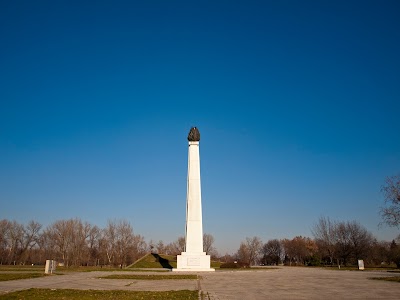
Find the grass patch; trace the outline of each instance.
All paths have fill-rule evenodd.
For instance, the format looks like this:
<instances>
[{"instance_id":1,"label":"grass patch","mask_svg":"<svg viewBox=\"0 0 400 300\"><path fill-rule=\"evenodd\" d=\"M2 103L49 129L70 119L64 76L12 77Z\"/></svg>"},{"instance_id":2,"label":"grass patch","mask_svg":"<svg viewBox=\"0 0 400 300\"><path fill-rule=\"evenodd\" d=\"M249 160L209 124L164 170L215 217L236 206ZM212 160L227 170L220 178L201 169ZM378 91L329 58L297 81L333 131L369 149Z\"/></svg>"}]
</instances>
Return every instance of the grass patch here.
<instances>
[{"instance_id":1,"label":"grass patch","mask_svg":"<svg viewBox=\"0 0 400 300\"><path fill-rule=\"evenodd\" d=\"M38 272L40 271L44 272L45 267L43 266L34 266L28 265L24 266L18 265L14 266L10 265L0 265L0 271L31 271L29 272L38 271Z\"/></svg>"},{"instance_id":2,"label":"grass patch","mask_svg":"<svg viewBox=\"0 0 400 300\"><path fill-rule=\"evenodd\" d=\"M125 300L140 300L138 299L155 300L163 299L167 300L171 299L178 300L198 300L198 291L180 290L182 291L124 291L116 290L112 291L90 290L82 290L60 289L56 290L52 289L29 289L27 290L19 291L6 294L0 295L0 299L37 300L58 299L62 300L66 299L71 300L90 300L94 299L99 300L108 300L112 299Z\"/></svg>"},{"instance_id":3,"label":"grass patch","mask_svg":"<svg viewBox=\"0 0 400 300\"><path fill-rule=\"evenodd\" d=\"M216 269L216 268L220 268L220 267L222 263L218 261L211 261L210 264L211 266L209 267Z\"/></svg>"},{"instance_id":4,"label":"grass patch","mask_svg":"<svg viewBox=\"0 0 400 300\"><path fill-rule=\"evenodd\" d=\"M370 267L365 267L364 271L378 271L397 272L395 273L400 272L400 270L395 267L387 266L372 266ZM359 271L358 267L356 266L340 266L340 270L337 265L335 266L318 266L315 268L321 268L331 270L350 271Z\"/></svg>"},{"instance_id":5,"label":"grass patch","mask_svg":"<svg viewBox=\"0 0 400 300\"><path fill-rule=\"evenodd\" d=\"M157 254L153 253L149 253L135 262L129 266L128 265L127 269L142 268L160 268L169 269L176 268L177 266L177 257L173 255ZM213 261L211 261L211 268L220 268L221 262Z\"/></svg>"},{"instance_id":6,"label":"grass patch","mask_svg":"<svg viewBox=\"0 0 400 300\"><path fill-rule=\"evenodd\" d=\"M282 268L277 267L265 268L259 268L249 267L247 268L222 268L215 271L221 272L225 271L250 272L264 272L272 270L277 270Z\"/></svg>"},{"instance_id":7,"label":"grass patch","mask_svg":"<svg viewBox=\"0 0 400 300\"><path fill-rule=\"evenodd\" d=\"M57 266L56 268L56 272L63 272L61 273L70 272L81 272L104 271L130 271L128 270L110 266L102 266L104 267L97 266L68 266L70 267L62 266ZM43 265L37 265L33 266L29 265L25 266L15 265L17 266L9 265L0 265L0 271L5 271L5 272L9 271L22 272L44 272L45 270L45 266Z\"/></svg>"},{"instance_id":8,"label":"grass patch","mask_svg":"<svg viewBox=\"0 0 400 300\"><path fill-rule=\"evenodd\" d=\"M3 274L0 274L0 281L6 281L23 279L36 278L46 276L44 273L7 273Z\"/></svg>"},{"instance_id":9,"label":"grass patch","mask_svg":"<svg viewBox=\"0 0 400 300\"><path fill-rule=\"evenodd\" d=\"M111 275L100 277L97 278L106 279L124 279L143 280L183 280L187 279L194 280L198 278L197 275L139 275L119 274L113 274L115 275Z\"/></svg>"},{"instance_id":10,"label":"grass patch","mask_svg":"<svg viewBox=\"0 0 400 300\"><path fill-rule=\"evenodd\" d=\"M56 268L56 272L86 272L99 271L103 271L107 272L107 271L111 272L116 271L130 271L128 270L119 268L108 266L101 267L95 266L77 266L63 267L59 266Z\"/></svg>"},{"instance_id":11,"label":"grass patch","mask_svg":"<svg viewBox=\"0 0 400 300\"><path fill-rule=\"evenodd\" d=\"M125 269L125 271L134 272L155 272L168 273L171 271L168 269L135 269L131 268L133 269Z\"/></svg>"},{"instance_id":12,"label":"grass patch","mask_svg":"<svg viewBox=\"0 0 400 300\"><path fill-rule=\"evenodd\" d=\"M389 281L396 282L400 282L400 276L393 276L389 277L374 277L369 279L378 280Z\"/></svg>"},{"instance_id":13,"label":"grass patch","mask_svg":"<svg viewBox=\"0 0 400 300\"><path fill-rule=\"evenodd\" d=\"M281 269L281 267L269 266L265 266L267 267L255 267L247 268L248 271L248 269L252 270L261 271L276 270ZM246 268L245 269L246 271Z\"/></svg>"},{"instance_id":14,"label":"grass patch","mask_svg":"<svg viewBox=\"0 0 400 300\"><path fill-rule=\"evenodd\" d=\"M176 256L160 254L149 253L131 265L126 268L162 268L169 269L176 268L177 265Z\"/></svg>"}]
</instances>

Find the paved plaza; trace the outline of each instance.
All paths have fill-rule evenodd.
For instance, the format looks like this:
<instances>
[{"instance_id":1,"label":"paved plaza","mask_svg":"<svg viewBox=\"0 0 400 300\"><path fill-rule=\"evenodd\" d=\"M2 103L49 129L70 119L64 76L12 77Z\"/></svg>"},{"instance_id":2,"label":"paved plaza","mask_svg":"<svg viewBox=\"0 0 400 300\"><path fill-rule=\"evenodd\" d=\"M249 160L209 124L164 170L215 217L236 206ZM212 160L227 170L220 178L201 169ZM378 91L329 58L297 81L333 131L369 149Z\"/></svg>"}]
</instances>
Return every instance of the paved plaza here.
<instances>
[{"instance_id":1,"label":"paved plaza","mask_svg":"<svg viewBox=\"0 0 400 300\"><path fill-rule=\"evenodd\" d=\"M98 279L98 277L113 274L153 274L160 275L160 273L146 272L82 272L70 273L39 278L0 282L0 294L29 288L72 289L130 290L134 291L139 290L157 291L170 290L181 290L186 289L193 290L200 289L207 295L206 299L220 300L225 299L400 299L400 283L375 280L369 280L370 277L378 277L393 276L397 274L375 271L344 271L297 267L280 267L276 269L248 270L233 271L221 270L214 272L197 273L202 277L198 280L132 280ZM175 273L166 273L172 276Z\"/></svg>"}]
</instances>

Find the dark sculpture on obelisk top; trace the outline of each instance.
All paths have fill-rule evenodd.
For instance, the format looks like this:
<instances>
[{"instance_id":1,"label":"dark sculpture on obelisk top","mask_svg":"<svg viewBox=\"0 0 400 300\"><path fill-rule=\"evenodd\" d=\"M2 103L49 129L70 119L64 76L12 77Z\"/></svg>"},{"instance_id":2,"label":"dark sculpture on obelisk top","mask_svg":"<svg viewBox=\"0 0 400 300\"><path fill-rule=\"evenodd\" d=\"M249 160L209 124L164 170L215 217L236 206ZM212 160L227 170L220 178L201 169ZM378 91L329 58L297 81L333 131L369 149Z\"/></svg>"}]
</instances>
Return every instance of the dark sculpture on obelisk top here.
<instances>
[{"instance_id":1,"label":"dark sculpture on obelisk top","mask_svg":"<svg viewBox=\"0 0 400 300\"><path fill-rule=\"evenodd\" d=\"M200 139L200 133L197 127L192 127L190 130L189 134L188 135L188 141L199 141Z\"/></svg>"}]
</instances>

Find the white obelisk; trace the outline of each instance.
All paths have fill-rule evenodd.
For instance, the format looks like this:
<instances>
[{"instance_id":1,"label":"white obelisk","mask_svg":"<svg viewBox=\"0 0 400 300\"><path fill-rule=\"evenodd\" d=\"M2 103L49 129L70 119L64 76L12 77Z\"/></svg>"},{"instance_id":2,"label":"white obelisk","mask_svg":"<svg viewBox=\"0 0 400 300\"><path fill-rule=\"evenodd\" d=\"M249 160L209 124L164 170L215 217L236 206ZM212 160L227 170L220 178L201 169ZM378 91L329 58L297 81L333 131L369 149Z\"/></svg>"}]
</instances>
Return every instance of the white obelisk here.
<instances>
[{"instance_id":1,"label":"white obelisk","mask_svg":"<svg viewBox=\"0 0 400 300\"><path fill-rule=\"evenodd\" d=\"M200 163L199 146L200 134L197 128L193 127L190 131L188 137L189 144L188 159L187 195L186 206L186 222L185 245L185 252L182 252L181 255L177 255L177 268L172 271L216 271L210 267L210 255L206 255L206 252L203 252L203 241L202 218L201 190L200 175Z\"/></svg>"}]
</instances>

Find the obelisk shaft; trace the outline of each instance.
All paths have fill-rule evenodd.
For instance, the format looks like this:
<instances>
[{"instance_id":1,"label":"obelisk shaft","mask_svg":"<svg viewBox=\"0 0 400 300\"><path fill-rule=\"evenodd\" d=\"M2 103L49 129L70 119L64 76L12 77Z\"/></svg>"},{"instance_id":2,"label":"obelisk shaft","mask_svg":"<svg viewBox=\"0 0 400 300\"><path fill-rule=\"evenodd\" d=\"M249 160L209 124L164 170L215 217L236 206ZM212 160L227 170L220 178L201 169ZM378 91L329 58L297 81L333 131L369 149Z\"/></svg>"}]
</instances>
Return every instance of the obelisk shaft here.
<instances>
[{"instance_id":1,"label":"obelisk shaft","mask_svg":"<svg viewBox=\"0 0 400 300\"><path fill-rule=\"evenodd\" d=\"M190 253L203 253L203 243L202 220L201 188L200 175L200 168L199 145L199 141L189 141L188 162L187 192L186 223L186 247L185 252Z\"/></svg>"},{"instance_id":2,"label":"obelisk shaft","mask_svg":"<svg viewBox=\"0 0 400 300\"><path fill-rule=\"evenodd\" d=\"M189 145L188 156L187 192L186 207L186 221L185 244L185 251L180 253L182 254L177 256L177 268L173 268L172 271L214 271L216 270L210 267L210 256L203 252L203 241L202 218L202 210L200 172L200 159L199 150L200 132L196 127L192 127L188 136Z\"/></svg>"}]
</instances>

